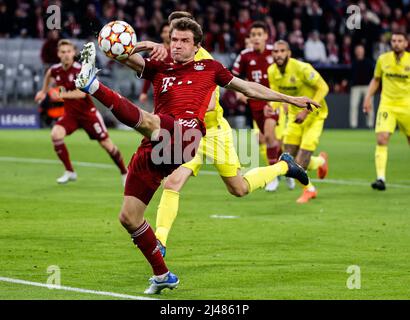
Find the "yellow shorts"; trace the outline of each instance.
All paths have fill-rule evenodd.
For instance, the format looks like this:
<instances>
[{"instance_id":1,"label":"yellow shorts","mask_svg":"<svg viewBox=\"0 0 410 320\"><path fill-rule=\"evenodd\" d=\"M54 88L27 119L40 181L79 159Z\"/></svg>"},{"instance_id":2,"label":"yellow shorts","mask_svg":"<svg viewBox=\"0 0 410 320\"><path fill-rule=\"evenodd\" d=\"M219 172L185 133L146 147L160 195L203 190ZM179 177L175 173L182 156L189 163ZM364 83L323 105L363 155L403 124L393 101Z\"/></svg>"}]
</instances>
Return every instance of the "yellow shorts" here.
<instances>
[{"instance_id":1,"label":"yellow shorts","mask_svg":"<svg viewBox=\"0 0 410 320\"><path fill-rule=\"evenodd\" d=\"M296 114L289 114L284 136L284 144L298 145L302 149L309 151L315 151L319 143L319 139L323 130L324 122L325 119L309 116L307 118L302 124L295 123Z\"/></svg>"},{"instance_id":2,"label":"yellow shorts","mask_svg":"<svg viewBox=\"0 0 410 320\"><path fill-rule=\"evenodd\" d=\"M223 118L220 122L219 126L216 128L207 129L207 134L201 141L197 152L194 158L190 161L181 166L191 169L195 177L204 163L204 160L206 164L213 164L221 177L233 177L237 175L238 171L241 167L237 153L234 146L232 130L228 122Z\"/></svg>"},{"instance_id":3,"label":"yellow shorts","mask_svg":"<svg viewBox=\"0 0 410 320\"><path fill-rule=\"evenodd\" d=\"M389 107L391 106L380 105L377 114L375 130L376 133L385 132L394 133L397 125L398 125L400 129L406 136L410 137L410 106L406 107Z\"/></svg>"}]
</instances>

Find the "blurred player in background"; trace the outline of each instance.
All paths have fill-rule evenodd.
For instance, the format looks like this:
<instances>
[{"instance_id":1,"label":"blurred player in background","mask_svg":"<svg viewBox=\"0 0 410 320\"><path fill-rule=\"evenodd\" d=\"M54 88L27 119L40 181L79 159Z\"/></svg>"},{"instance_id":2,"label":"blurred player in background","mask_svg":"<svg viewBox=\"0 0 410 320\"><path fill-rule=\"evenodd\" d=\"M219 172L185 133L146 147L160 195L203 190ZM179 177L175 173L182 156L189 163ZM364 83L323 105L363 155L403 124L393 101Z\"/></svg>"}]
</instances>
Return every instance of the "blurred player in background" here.
<instances>
[{"instance_id":1,"label":"blurred player in background","mask_svg":"<svg viewBox=\"0 0 410 320\"><path fill-rule=\"evenodd\" d=\"M288 120L284 135L284 151L296 157L296 162L300 164L305 170L318 170L318 177L323 180L328 172L328 155L322 151L318 157L312 156L318 145L323 128L324 122L328 114L328 109L325 98L329 90L329 87L319 73L309 64L291 58L291 53L289 45L286 41L280 40L274 44L273 53L275 64L271 65L268 70L270 88L292 96L305 95L316 101L320 101L321 108L310 113L303 111L292 106L286 106L288 109ZM311 182L306 186L304 186L303 194L297 199L297 203L305 203L317 196L317 191Z\"/></svg>"},{"instance_id":2,"label":"blurred player in background","mask_svg":"<svg viewBox=\"0 0 410 320\"><path fill-rule=\"evenodd\" d=\"M125 229L129 232L134 243L142 252L152 267L154 275L150 280L151 284L145 293L156 294L165 288L175 288L180 280L169 271L160 252L154 232L144 218L146 208L162 180L181 165L177 162L154 164L153 149L156 144L154 133L161 129L171 134L171 153L175 154L174 147L178 141L175 135L176 131L195 133L189 141L183 140L180 151L184 154L188 149L191 160L199 146L198 133L205 135L205 115L217 85L243 93L252 98L286 102L305 108L320 107L317 103L306 97L293 97L280 94L258 84L244 81L235 77L217 61L208 59L196 62L195 55L199 49L202 38L202 29L194 20L186 18L174 20L171 27L171 53L174 63L157 62L154 57L161 57L163 50L167 54L166 49L147 41L138 43L133 52L151 51L151 59L144 59L137 53L121 61L137 72L139 76L151 80L154 86L154 115L144 111L98 81L96 77L97 70L95 66L95 50L93 42L86 44L82 52L83 66L76 82L76 87L92 95L112 111L119 120L144 135L143 141L131 160L125 188L123 204L119 218ZM304 183L308 183L308 177L302 168L295 163L290 155L283 155L282 160L270 167L264 168L264 172L257 171L248 179L249 189L263 183L268 175L289 175L299 179ZM188 159L183 158L183 163Z\"/></svg>"},{"instance_id":3,"label":"blurred player in background","mask_svg":"<svg viewBox=\"0 0 410 320\"><path fill-rule=\"evenodd\" d=\"M269 87L267 72L268 67L273 63L272 50L272 45L266 44L268 37L268 27L263 21L256 21L251 25L249 35L252 48L244 49L236 59L232 70L232 74L263 85ZM261 101L250 99L248 103L250 107L253 119L256 123L263 136L260 136L261 142L266 144L266 156L269 164L271 165L277 162L281 152L281 142L276 138L275 129L278 119L278 114L273 114L270 105L265 101ZM278 186L278 178L276 178L265 186L265 190L270 191L275 191Z\"/></svg>"},{"instance_id":4,"label":"blurred player in background","mask_svg":"<svg viewBox=\"0 0 410 320\"><path fill-rule=\"evenodd\" d=\"M170 33L169 35L170 27L169 22L166 22L161 25L160 30L160 36L162 40L162 42L165 48L169 53L165 61L171 61L170 48ZM144 80L142 91L139 97L139 101L142 103L146 103L148 98L147 94L149 90L151 83L149 80Z\"/></svg>"},{"instance_id":5,"label":"blurred player in background","mask_svg":"<svg viewBox=\"0 0 410 320\"><path fill-rule=\"evenodd\" d=\"M365 97L363 109L365 113L369 114L372 109L372 98L382 82L381 98L377 114L375 131L376 133L377 143L375 153L376 181L370 185L374 189L382 191L386 189L386 170L388 154L388 145L391 134L395 131L397 124L406 137L410 145L410 53L406 51L408 44L406 33L392 33L391 44L392 50L379 56L374 72L374 76L370 83L366 97Z\"/></svg>"},{"instance_id":6,"label":"blurred player in background","mask_svg":"<svg viewBox=\"0 0 410 320\"><path fill-rule=\"evenodd\" d=\"M44 80L42 89L35 95L35 101L39 103L44 100L49 89L51 82L54 81L57 87L50 91L52 101L62 101L64 106L64 115L56 122L51 131L51 137L54 147L55 152L62 162L65 168L64 174L57 179L57 183L63 184L77 179L77 174L74 170L64 140L65 136L70 135L79 128L83 128L92 140L97 140L103 149L105 149L121 172L123 185L125 182L127 170L124 164L122 156L119 150L113 143L109 136L102 117L96 108L90 97L76 88L74 81L81 68L81 64L74 61L76 52L73 42L63 39L58 42L58 55L61 62L50 67L46 73Z\"/></svg>"}]
</instances>

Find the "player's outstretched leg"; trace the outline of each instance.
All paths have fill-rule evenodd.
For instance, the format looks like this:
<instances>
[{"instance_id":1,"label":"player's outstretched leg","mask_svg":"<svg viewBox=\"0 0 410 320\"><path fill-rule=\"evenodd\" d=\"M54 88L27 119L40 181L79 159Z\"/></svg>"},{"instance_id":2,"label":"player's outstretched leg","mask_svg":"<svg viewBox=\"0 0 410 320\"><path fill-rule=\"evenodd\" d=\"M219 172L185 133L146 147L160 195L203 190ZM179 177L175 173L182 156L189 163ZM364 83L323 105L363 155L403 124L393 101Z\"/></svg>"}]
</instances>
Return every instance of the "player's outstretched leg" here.
<instances>
[{"instance_id":1,"label":"player's outstretched leg","mask_svg":"<svg viewBox=\"0 0 410 320\"><path fill-rule=\"evenodd\" d=\"M297 179L301 184L306 185L309 183L309 179L304 169L300 165L296 163L293 157L288 153L283 153L280 157L278 162L273 165L265 167L254 168L249 171L243 176L246 181L248 185L248 189L246 193L250 193L258 189L267 186L265 185L275 178L281 175L288 177Z\"/></svg>"},{"instance_id":2,"label":"player's outstretched leg","mask_svg":"<svg viewBox=\"0 0 410 320\"><path fill-rule=\"evenodd\" d=\"M75 84L78 89L93 96L112 112L117 119L124 124L132 128L138 128L143 120L143 110L128 100L99 82L96 76L99 70L95 67L95 61L96 53L94 43L90 42L86 44L81 52L81 56L82 68L75 81Z\"/></svg>"}]
</instances>

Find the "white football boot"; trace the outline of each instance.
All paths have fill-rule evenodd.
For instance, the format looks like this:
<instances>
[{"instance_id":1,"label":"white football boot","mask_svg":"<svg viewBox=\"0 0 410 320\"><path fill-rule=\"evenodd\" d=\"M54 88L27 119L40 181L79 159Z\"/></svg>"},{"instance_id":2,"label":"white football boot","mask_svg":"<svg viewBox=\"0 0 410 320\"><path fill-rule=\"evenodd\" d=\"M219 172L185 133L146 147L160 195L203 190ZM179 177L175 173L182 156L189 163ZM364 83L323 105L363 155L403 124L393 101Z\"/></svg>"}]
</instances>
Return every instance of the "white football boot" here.
<instances>
[{"instance_id":1,"label":"white football boot","mask_svg":"<svg viewBox=\"0 0 410 320\"><path fill-rule=\"evenodd\" d=\"M65 184L69 182L70 181L76 181L77 179L77 172L65 171L63 175L56 180L58 184Z\"/></svg>"},{"instance_id":2,"label":"white football boot","mask_svg":"<svg viewBox=\"0 0 410 320\"><path fill-rule=\"evenodd\" d=\"M286 182L289 190L294 190L295 186L295 180L293 178L287 177L286 178Z\"/></svg>"},{"instance_id":3,"label":"white football boot","mask_svg":"<svg viewBox=\"0 0 410 320\"><path fill-rule=\"evenodd\" d=\"M98 73L99 69L97 69L95 65L96 55L96 51L95 46L93 42L87 42L84 46L81 52L81 62L82 66L80 72L75 80L75 84L78 89L84 92L89 94L93 94L99 87L99 83L96 77L97 72Z\"/></svg>"},{"instance_id":4,"label":"white football boot","mask_svg":"<svg viewBox=\"0 0 410 320\"><path fill-rule=\"evenodd\" d=\"M265 191L272 192L276 191L279 185L279 180L277 176L276 178L267 184L265 188Z\"/></svg>"}]
</instances>

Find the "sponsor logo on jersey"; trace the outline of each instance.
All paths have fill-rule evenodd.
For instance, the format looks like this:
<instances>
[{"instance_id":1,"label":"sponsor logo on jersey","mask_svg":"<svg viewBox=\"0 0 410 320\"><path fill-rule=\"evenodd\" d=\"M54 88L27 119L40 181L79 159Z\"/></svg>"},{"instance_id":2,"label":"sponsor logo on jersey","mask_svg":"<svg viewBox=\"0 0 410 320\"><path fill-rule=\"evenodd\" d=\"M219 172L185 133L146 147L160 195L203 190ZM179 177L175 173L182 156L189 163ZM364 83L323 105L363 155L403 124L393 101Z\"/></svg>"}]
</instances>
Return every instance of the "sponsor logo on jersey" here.
<instances>
[{"instance_id":1,"label":"sponsor logo on jersey","mask_svg":"<svg viewBox=\"0 0 410 320\"><path fill-rule=\"evenodd\" d=\"M167 92L169 87L171 87L173 85L173 81L175 81L176 77L165 77L164 76L162 85L162 89L161 93Z\"/></svg>"}]
</instances>

